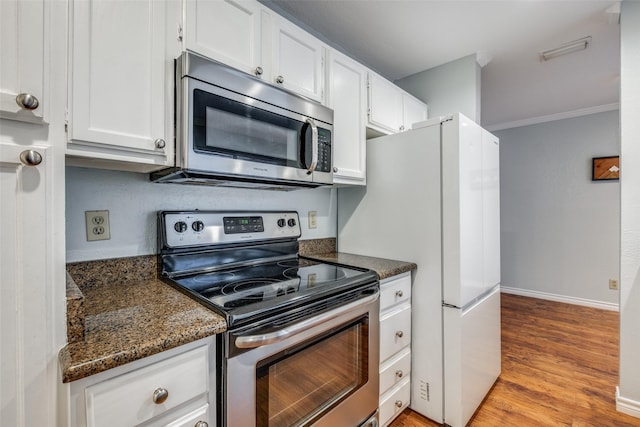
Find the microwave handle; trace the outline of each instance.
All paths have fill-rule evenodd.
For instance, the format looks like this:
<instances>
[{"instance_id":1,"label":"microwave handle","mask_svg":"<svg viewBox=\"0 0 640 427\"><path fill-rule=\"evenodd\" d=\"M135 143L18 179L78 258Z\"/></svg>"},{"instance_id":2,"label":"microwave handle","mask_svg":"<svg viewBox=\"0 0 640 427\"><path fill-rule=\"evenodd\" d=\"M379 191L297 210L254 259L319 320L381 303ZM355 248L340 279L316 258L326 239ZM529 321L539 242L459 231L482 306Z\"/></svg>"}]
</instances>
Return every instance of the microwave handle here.
<instances>
[{"instance_id":1,"label":"microwave handle","mask_svg":"<svg viewBox=\"0 0 640 427\"><path fill-rule=\"evenodd\" d=\"M307 174L311 174L315 169L317 165L318 159L318 131L317 127L315 123L311 118L306 118L306 123L310 125L312 132L312 161L310 166L309 166Z\"/></svg>"}]
</instances>

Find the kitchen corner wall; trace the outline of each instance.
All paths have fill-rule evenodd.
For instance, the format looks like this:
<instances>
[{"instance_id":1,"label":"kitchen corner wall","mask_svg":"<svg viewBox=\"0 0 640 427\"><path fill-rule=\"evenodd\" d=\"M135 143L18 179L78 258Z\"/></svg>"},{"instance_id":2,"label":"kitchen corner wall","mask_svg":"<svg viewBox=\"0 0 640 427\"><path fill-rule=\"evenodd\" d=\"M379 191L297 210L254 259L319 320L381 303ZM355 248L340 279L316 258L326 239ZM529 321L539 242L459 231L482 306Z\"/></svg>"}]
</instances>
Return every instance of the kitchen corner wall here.
<instances>
[{"instance_id":1,"label":"kitchen corner wall","mask_svg":"<svg viewBox=\"0 0 640 427\"><path fill-rule=\"evenodd\" d=\"M72 262L156 254L156 211L163 210L292 210L298 211L302 228L302 239L312 239L336 237L336 189L325 188L297 190L288 192L151 183L147 174L72 167L66 167L66 252L67 262ZM84 213L88 210L108 210L111 232L111 240L87 242L86 238ZM308 211L317 211L318 228L308 229Z\"/></svg>"},{"instance_id":2,"label":"kitchen corner wall","mask_svg":"<svg viewBox=\"0 0 640 427\"><path fill-rule=\"evenodd\" d=\"M480 106L481 80L481 69L477 62L477 56L473 54L431 69L417 73L394 82L400 87L429 105L429 117L435 117L460 112L477 123L481 123Z\"/></svg>"},{"instance_id":3,"label":"kitchen corner wall","mask_svg":"<svg viewBox=\"0 0 640 427\"><path fill-rule=\"evenodd\" d=\"M501 221L502 286L517 293L612 309L618 309L619 290L609 290L608 279L619 279L620 185L618 181L591 182L591 167L592 157L619 155L619 111L602 113L493 132L500 138Z\"/></svg>"}]
</instances>

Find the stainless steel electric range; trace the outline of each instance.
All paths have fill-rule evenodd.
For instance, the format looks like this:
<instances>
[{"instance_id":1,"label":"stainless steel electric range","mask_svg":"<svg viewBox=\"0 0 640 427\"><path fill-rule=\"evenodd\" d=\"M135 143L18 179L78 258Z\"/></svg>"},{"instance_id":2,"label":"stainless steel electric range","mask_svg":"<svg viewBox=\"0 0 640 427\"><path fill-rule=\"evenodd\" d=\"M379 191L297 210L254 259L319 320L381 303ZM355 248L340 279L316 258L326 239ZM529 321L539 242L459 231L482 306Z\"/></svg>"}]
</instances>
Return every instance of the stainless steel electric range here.
<instances>
[{"instance_id":1,"label":"stainless steel electric range","mask_svg":"<svg viewBox=\"0 0 640 427\"><path fill-rule=\"evenodd\" d=\"M228 330L217 338L218 386L220 392L217 423L231 427L276 426L377 426L378 384L379 285L377 275L371 271L316 261L298 255L301 229L297 212L161 211L158 215L159 262L162 279L226 318Z\"/></svg>"}]
</instances>

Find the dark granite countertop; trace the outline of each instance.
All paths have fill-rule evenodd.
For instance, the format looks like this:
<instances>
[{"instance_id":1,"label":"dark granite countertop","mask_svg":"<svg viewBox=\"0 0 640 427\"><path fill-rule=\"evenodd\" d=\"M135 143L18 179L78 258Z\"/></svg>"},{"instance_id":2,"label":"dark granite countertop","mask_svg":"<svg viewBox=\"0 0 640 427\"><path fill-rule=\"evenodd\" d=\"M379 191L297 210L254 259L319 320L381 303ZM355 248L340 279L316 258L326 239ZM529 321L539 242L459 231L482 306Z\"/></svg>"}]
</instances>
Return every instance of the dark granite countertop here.
<instances>
[{"instance_id":1,"label":"dark granite countertop","mask_svg":"<svg viewBox=\"0 0 640 427\"><path fill-rule=\"evenodd\" d=\"M209 336L226 331L226 322L222 317L157 278L156 255L67 264L67 316L68 344L58 353L63 382L71 382ZM336 242L334 238L300 241L300 255L323 261L370 269L376 272L381 280L418 268L414 263L336 252Z\"/></svg>"},{"instance_id":2,"label":"dark granite countertop","mask_svg":"<svg viewBox=\"0 0 640 427\"><path fill-rule=\"evenodd\" d=\"M72 304L68 309L68 324L77 324L79 316L84 316L83 336L69 339L69 344L58 353L63 382L70 382L209 336L226 331L226 323L224 318L156 278L155 256L88 262L68 265L69 279L81 291L83 312L73 312L79 304ZM74 292L73 301L78 300L78 294Z\"/></svg>"},{"instance_id":3,"label":"dark granite countertop","mask_svg":"<svg viewBox=\"0 0 640 427\"><path fill-rule=\"evenodd\" d=\"M339 252L329 252L327 253L306 254L307 257L323 261L357 267L370 269L376 272L381 280L413 270L418 267L415 263L379 258Z\"/></svg>"}]
</instances>

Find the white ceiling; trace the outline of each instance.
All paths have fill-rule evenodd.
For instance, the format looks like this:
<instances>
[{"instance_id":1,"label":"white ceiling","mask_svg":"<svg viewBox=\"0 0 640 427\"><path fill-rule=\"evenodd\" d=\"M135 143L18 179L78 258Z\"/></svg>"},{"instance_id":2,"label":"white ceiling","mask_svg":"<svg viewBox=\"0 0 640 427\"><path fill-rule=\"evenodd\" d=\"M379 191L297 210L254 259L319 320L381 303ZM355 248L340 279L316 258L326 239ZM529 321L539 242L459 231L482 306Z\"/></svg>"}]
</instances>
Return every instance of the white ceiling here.
<instances>
[{"instance_id":1,"label":"white ceiling","mask_svg":"<svg viewBox=\"0 0 640 427\"><path fill-rule=\"evenodd\" d=\"M391 80L395 80L475 53L481 61L491 59L482 69L482 125L494 129L543 117L582 111L595 111L615 108L619 100L619 26L614 11L618 2L607 0L465 0L262 0L265 4L279 11L322 38L334 47L343 51ZM589 49L543 62L539 60L538 52L587 36L592 36L592 43Z\"/></svg>"}]
</instances>

